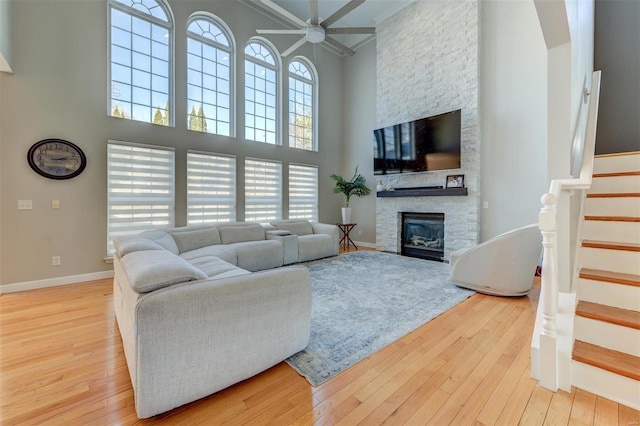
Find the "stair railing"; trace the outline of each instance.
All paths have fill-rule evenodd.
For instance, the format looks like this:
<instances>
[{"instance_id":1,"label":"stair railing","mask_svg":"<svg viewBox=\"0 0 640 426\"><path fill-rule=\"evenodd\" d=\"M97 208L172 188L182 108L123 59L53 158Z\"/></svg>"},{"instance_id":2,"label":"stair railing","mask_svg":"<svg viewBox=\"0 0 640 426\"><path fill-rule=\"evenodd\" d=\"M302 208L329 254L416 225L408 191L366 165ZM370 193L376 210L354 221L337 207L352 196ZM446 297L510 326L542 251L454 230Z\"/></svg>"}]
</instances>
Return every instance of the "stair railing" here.
<instances>
[{"instance_id":1,"label":"stair railing","mask_svg":"<svg viewBox=\"0 0 640 426\"><path fill-rule=\"evenodd\" d=\"M549 192L543 195L541 199L543 206L539 214L539 226L543 239L543 254L540 302L542 306L542 327L540 333L540 385L556 392L559 386L558 351L558 339L556 325L560 287L565 291L570 291L577 276L575 272L578 238L577 233L571 241L571 227L572 195L574 191L585 191L590 188L592 180L601 72L596 70L593 74L591 92L587 94L590 98L579 178L555 179L551 181ZM560 283L559 265L570 265L567 276L563 275ZM577 201L582 203L584 196ZM563 374L570 374L565 370ZM580 205L577 210L581 211Z\"/></svg>"}]
</instances>

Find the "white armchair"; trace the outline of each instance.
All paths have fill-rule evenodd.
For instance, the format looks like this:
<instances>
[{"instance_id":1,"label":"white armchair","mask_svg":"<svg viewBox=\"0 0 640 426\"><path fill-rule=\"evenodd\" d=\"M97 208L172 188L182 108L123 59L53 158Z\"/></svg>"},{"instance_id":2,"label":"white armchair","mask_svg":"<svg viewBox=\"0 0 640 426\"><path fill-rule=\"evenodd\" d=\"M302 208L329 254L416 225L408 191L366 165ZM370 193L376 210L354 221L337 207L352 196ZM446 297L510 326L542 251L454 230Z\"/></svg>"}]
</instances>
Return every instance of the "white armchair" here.
<instances>
[{"instance_id":1,"label":"white armchair","mask_svg":"<svg viewBox=\"0 0 640 426\"><path fill-rule=\"evenodd\" d=\"M450 254L450 281L459 286L490 295L505 296L522 296L528 294L532 287L532 281L542 249L542 236L537 224L533 224L507 232L469 249L462 249Z\"/></svg>"}]
</instances>

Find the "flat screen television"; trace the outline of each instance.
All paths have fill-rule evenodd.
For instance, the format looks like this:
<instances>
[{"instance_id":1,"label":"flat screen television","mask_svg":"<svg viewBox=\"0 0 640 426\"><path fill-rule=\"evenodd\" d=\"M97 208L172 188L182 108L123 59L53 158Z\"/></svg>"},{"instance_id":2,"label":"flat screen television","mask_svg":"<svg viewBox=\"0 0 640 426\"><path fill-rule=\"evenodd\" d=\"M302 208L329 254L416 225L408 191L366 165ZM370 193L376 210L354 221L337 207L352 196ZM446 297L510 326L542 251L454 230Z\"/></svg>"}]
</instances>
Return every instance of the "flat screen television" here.
<instances>
[{"instance_id":1,"label":"flat screen television","mask_svg":"<svg viewBox=\"0 0 640 426\"><path fill-rule=\"evenodd\" d=\"M374 152L374 174L379 175L386 174L420 172L461 168L461 110L453 111L400 124L390 126L374 130L373 134Z\"/></svg>"}]
</instances>

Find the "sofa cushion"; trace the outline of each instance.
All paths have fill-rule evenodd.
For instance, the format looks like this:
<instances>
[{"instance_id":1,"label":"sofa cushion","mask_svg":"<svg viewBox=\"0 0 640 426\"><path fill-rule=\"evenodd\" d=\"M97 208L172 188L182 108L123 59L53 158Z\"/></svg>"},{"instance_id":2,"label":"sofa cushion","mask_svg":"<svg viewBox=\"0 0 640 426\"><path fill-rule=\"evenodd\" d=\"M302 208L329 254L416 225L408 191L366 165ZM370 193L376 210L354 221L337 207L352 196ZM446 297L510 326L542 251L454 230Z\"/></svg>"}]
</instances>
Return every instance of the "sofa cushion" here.
<instances>
[{"instance_id":1,"label":"sofa cushion","mask_svg":"<svg viewBox=\"0 0 640 426\"><path fill-rule=\"evenodd\" d=\"M192 229L188 229L177 231L171 231L169 232L175 241L180 253L182 253L201 248L206 246L217 245L221 244L220 236L217 228L211 227L206 228Z\"/></svg>"},{"instance_id":2,"label":"sofa cushion","mask_svg":"<svg viewBox=\"0 0 640 426\"><path fill-rule=\"evenodd\" d=\"M233 265L237 265L237 255L236 250L232 247L225 245L212 245L189 251L180 254L180 256L191 263L196 259L200 257L207 256L215 256Z\"/></svg>"},{"instance_id":3,"label":"sofa cushion","mask_svg":"<svg viewBox=\"0 0 640 426\"><path fill-rule=\"evenodd\" d=\"M249 274L250 272L233 265L215 256L202 256L190 261L190 263L206 274L210 278L226 278L236 276Z\"/></svg>"},{"instance_id":4,"label":"sofa cushion","mask_svg":"<svg viewBox=\"0 0 640 426\"><path fill-rule=\"evenodd\" d=\"M324 234L316 234L303 236L298 238L299 254L299 261L304 262L336 255L334 242L330 235Z\"/></svg>"},{"instance_id":5,"label":"sofa cushion","mask_svg":"<svg viewBox=\"0 0 640 426\"><path fill-rule=\"evenodd\" d=\"M182 258L163 249L161 250L149 250L132 252L122 257L121 261L124 269L127 273L129 282L134 290L138 293L144 293L153 291L161 288L180 283L189 281L205 279L209 277L203 272Z\"/></svg>"},{"instance_id":6,"label":"sofa cushion","mask_svg":"<svg viewBox=\"0 0 640 426\"><path fill-rule=\"evenodd\" d=\"M146 238L153 241L157 243L174 254L178 254L179 250L174 240L170 234L166 230L158 229L153 230L144 231L137 235L137 236Z\"/></svg>"},{"instance_id":7,"label":"sofa cushion","mask_svg":"<svg viewBox=\"0 0 640 426\"><path fill-rule=\"evenodd\" d=\"M245 224L247 225L231 226L219 226L219 231L222 244L229 244L252 241L265 240L265 229L259 224Z\"/></svg>"},{"instance_id":8,"label":"sofa cushion","mask_svg":"<svg viewBox=\"0 0 640 426\"><path fill-rule=\"evenodd\" d=\"M130 237L124 237L116 238L113 243L116 252L119 257L122 257L132 252L138 251L153 250L161 250L165 248L157 243L147 238L135 236Z\"/></svg>"},{"instance_id":9,"label":"sofa cushion","mask_svg":"<svg viewBox=\"0 0 640 426\"><path fill-rule=\"evenodd\" d=\"M283 221L275 221L270 223L280 230L284 230L292 233L299 236L310 235L314 233L312 226L310 222L306 220L287 220Z\"/></svg>"},{"instance_id":10,"label":"sofa cushion","mask_svg":"<svg viewBox=\"0 0 640 426\"><path fill-rule=\"evenodd\" d=\"M254 241L235 243L229 245L236 250L238 257L238 261L237 265L241 268L253 272L261 270L274 268L283 266L284 258L284 250L283 245L280 241L274 240L265 240L261 241Z\"/></svg>"}]
</instances>

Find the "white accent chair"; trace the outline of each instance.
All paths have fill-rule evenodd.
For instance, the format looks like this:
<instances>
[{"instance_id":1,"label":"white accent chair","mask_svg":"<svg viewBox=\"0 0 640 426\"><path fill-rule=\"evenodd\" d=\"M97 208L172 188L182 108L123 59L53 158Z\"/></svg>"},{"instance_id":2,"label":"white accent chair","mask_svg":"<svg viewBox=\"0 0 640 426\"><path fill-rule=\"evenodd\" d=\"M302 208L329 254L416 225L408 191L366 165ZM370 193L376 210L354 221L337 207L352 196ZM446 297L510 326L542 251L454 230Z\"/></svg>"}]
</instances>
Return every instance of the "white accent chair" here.
<instances>
[{"instance_id":1,"label":"white accent chair","mask_svg":"<svg viewBox=\"0 0 640 426\"><path fill-rule=\"evenodd\" d=\"M459 286L490 295L505 296L522 296L528 294L532 287L532 282L542 249L542 236L537 224L532 224L524 227L509 231L471 248L459 250L450 254L450 281Z\"/></svg>"}]
</instances>

